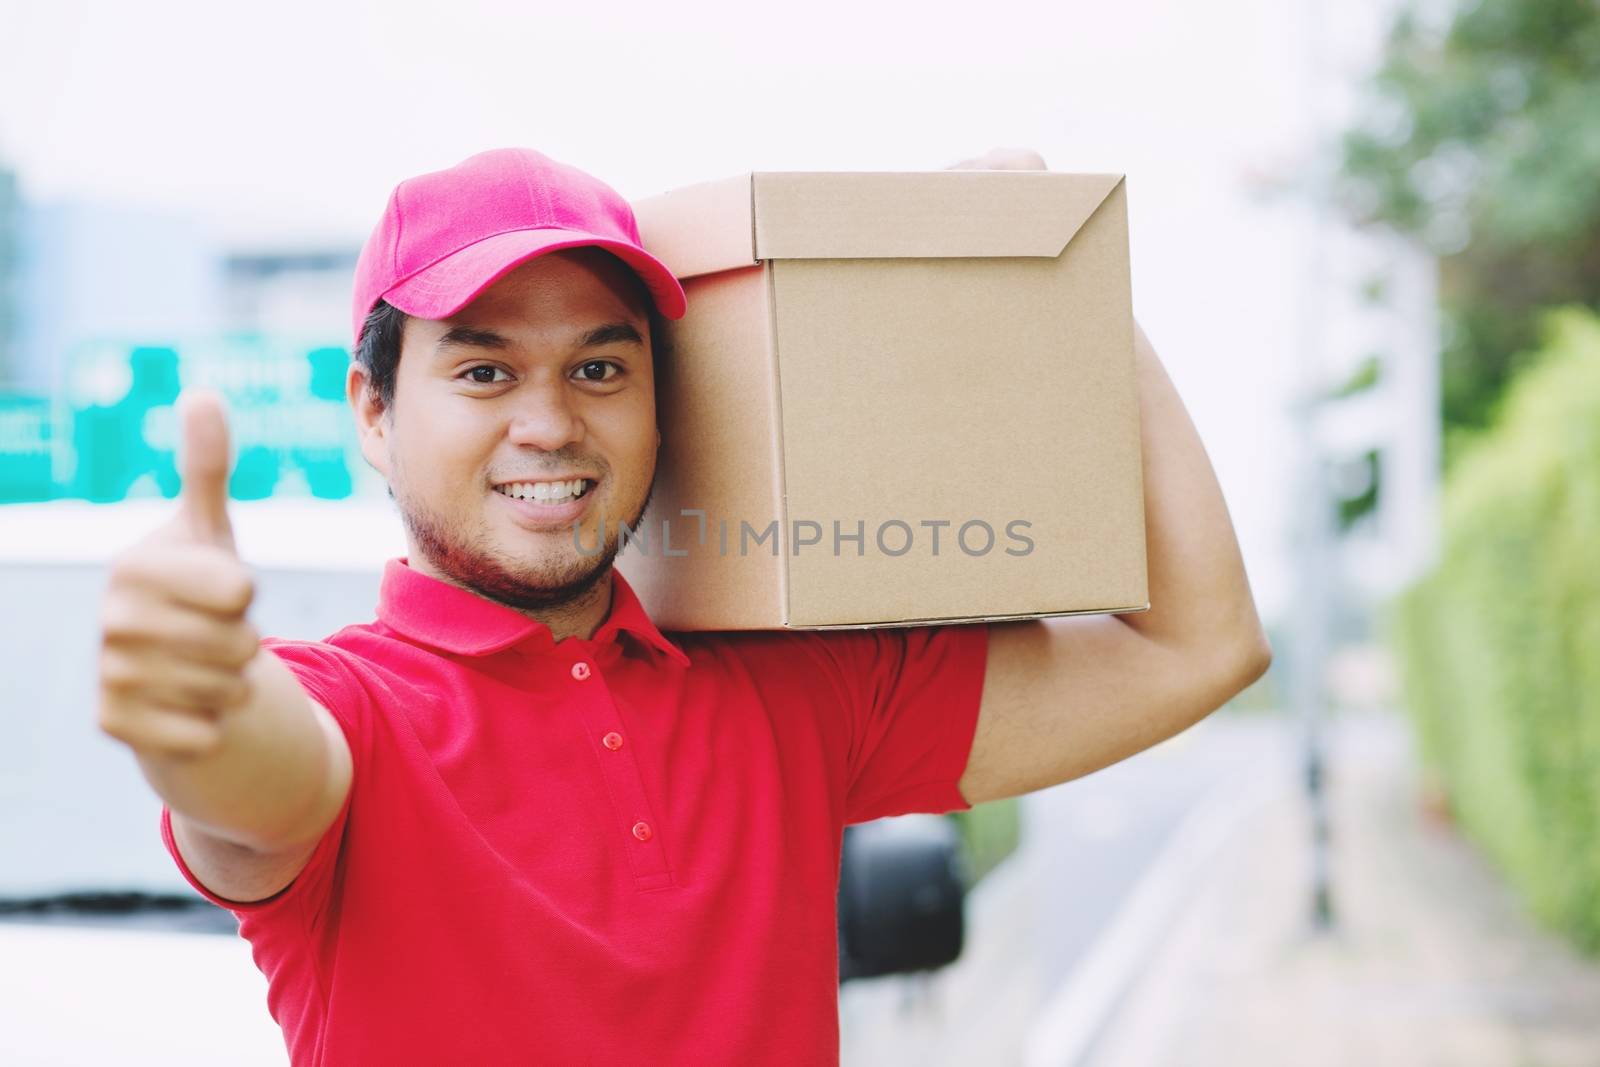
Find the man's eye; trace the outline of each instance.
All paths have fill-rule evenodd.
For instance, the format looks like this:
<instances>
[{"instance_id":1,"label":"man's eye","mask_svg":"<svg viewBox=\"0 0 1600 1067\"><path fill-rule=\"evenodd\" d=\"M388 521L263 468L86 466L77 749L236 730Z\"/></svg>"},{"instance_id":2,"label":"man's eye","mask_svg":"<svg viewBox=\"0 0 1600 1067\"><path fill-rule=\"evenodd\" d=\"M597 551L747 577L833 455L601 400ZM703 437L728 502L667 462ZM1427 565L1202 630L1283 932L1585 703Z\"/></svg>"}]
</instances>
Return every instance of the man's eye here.
<instances>
[{"instance_id":1,"label":"man's eye","mask_svg":"<svg viewBox=\"0 0 1600 1067\"><path fill-rule=\"evenodd\" d=\"M489 365L480 365L463 372L463 376L476 384L494 384L501 380L509 380L509 374L503 379L495 379L495 374L505 374L502 368Z\"/></svg>"},{"instance_id":2,"label":"man's eye","mask_svg":"<svg viewBox=\"0 0 1600 1067\"><path fill-rule=\"evenodd\" d=\"M620 369L615 363L605 360L593 360L581 365L575 373L582 381L597 382L606 381L620 373Z\"/></svg>"}]
</instances>

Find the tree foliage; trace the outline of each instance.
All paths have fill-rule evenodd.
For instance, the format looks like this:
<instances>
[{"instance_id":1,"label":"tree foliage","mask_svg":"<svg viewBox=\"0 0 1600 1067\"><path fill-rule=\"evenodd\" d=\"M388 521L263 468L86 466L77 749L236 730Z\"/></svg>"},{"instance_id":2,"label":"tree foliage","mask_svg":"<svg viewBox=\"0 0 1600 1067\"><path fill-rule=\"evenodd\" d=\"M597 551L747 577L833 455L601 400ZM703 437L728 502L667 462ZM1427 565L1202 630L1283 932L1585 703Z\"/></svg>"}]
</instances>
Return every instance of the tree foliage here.
<instances>
[{"instance_id":1,"label":"tree foliage","mask_svg":"<svg viewBox=\"0 0 1600 1067\"><path fill-rule=\"evenodd\" d=\"M1382 223L1419 237L1441 256L1443 409L1447 462L1460 450L1461 433L1483 427L1508 382L1537 343L1539 312L1560 305L1600 306L1600 5L1593 0L1451 0L1443 5L1412 0L1393 25L1364 115L1343 139L1341 197L1345 209L1361 222Z\"/></svg>"}]
</instances>

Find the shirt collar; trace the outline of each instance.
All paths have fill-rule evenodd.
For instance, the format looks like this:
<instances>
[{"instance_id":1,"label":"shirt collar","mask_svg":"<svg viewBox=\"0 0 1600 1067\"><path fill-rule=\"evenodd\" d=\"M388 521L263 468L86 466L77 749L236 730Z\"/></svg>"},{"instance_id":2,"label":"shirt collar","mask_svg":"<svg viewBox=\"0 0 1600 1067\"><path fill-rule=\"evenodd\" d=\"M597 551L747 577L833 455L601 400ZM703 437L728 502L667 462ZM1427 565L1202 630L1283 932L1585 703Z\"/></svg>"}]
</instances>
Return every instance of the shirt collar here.
<instances>
[{"instance_id":1,"label":"shirt collar","mask_svg":"<svg viewBox=\"0 0 1600 1067\"><path fill-rule=\"evenodd\" d=\"M524 642L544 652L554 648L555 641L547 625L504 605L411 568L404 557L386 562L380 587L377 614L383 623L406 637L439 650L460 655L477 656L493 654ZM646 646L655 648L683 666L689 666L689 658L657 629L622 574L612 569L612 604L605 620L590 639L596 645L614 641L624 630Z\"/></svg>"}]
</instances>

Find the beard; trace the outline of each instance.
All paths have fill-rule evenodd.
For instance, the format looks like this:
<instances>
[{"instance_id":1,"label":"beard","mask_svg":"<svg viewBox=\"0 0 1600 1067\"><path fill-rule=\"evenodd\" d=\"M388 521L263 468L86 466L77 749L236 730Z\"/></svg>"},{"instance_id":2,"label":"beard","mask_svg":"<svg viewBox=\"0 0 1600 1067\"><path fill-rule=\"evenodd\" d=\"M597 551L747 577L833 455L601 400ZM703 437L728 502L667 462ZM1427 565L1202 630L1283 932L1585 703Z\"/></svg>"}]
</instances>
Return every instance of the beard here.
<instances>
[{"instance_id":1,"label":"beard","mask_svg":"<svg viewBox=\"0 0 1600 1067\"><path fill-rule=\"evenodd\" d=\"M433 566L453 582L488 599L520 611L548 610L577 603L589 596L611 568L620 547L621 527L615 524L597 553L585 549L573 559L547 560L529 564L500 560L482 535L469 534L391 489L390 493L417 548ZM655 482L653 475L642 504L626 524L636 530L649 504Z\"/></svg>"}]
</instances>

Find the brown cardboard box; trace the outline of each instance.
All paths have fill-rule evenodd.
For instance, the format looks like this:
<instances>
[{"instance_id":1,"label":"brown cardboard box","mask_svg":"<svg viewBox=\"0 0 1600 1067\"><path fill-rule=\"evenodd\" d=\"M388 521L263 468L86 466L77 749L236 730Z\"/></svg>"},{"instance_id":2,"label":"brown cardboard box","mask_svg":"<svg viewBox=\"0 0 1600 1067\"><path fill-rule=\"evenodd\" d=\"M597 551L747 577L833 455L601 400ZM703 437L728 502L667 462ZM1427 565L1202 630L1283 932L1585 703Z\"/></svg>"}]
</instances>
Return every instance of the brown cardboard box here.
<instances>
[{"instance_id":1,"label":"brown cardboard box","mask_svg":"<svg viewBox=\"0 0 1600 1067\"><path fill-rule=\"evenodd\" d=\"M617 562L659 626L678 630L808 628L905 624L1136 610L1148 608L1139 419L1134 364L1125 189L1122 175L942 170L930 173L753 173L681 189L634 203L644 244L685 282L689 313L673 326L657 389L663 444L652 506Z\"/></svg>"}]
</instances>

